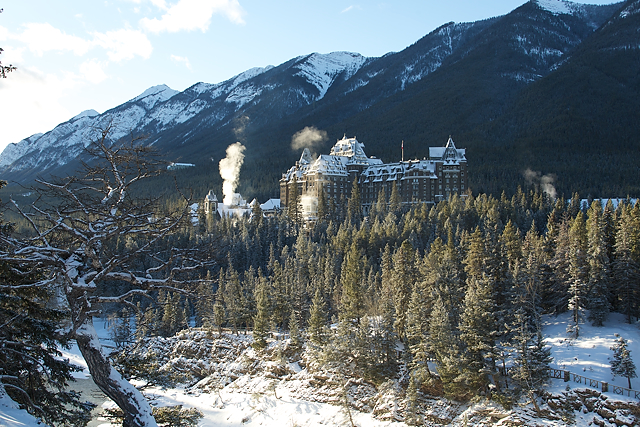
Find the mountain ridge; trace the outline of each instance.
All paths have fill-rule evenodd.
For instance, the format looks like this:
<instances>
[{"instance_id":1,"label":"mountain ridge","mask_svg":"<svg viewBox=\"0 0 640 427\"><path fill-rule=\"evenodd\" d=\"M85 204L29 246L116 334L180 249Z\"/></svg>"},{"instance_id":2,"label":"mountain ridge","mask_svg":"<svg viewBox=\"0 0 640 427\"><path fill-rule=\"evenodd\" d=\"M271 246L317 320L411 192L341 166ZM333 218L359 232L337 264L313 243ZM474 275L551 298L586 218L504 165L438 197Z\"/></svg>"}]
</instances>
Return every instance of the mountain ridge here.
<instances>
[{"instance_id":1,"label":"mountain ridge","mask_svg":"<svg viewBox=\"0 0 640 427\"><path fill-rule=\"evenodd\" d=\"M216 168L205 159L222 158L227 145L239 140L248 147L242 186L252 196L274 196L280 174L300 155L289 148L290 137L304 127L313 126L326 130L332 136L355 132L367 146L367 153L385 159L397 158L395 137L407 141L410 156L424 157L420 147L444 143L447 134L455 133L469 149L470 171L488 178L470 178L475 191L499 191L507 185L499 182L500 168L505 166L511 182L520 174L515 166L501 164L489 150L496 146L521 147L525 143L517 142L510 146L504 135L515 135L511 128L515 127L525 134L537 126L517 124L515 117L524 109L521 96L531 96L525 89L542 80L544 90L553 83L552 73L566 73L571 58L604 24L619 28L623 23L611 18L624 12L633 17L639 2L630 1L608 5L586 5L558 0L530 0L506 15L469 23L446 23L401 51L370 59L351 52L313 53L296 57L279 65L251 69L218 84L197 83L179 93L157 85L129 101L92 118L91 128L100 128L111 122L117 126L111 137L116 140L144 135L169 158L200 164L203 176ZM43 135L30 137L8 147L0 155L0 177L26 181L36 173L49 172L70 166L90 140L88 119L81 117L61 124ZM532 147L526 147L513 158L520 159L530 155ZM600 94L595 104L605 103L606 94ZM316 148L328 150L328 141ZM218 185L214 176L209 185ZM263 168L269 158L269 168Z\"/></svg>"}]
</instances>

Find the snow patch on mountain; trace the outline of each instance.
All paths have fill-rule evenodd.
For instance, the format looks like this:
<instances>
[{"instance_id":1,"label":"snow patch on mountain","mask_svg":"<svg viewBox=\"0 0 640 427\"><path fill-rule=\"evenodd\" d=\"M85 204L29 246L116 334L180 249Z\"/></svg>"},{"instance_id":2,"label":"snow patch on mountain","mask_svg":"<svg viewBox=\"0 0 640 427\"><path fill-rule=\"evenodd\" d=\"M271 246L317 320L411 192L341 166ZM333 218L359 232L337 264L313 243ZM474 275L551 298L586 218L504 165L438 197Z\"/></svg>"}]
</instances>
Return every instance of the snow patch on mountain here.
<instances>
[{"instance_id":1,"label":"snow patch on mountain","mask_svg":"<svg viewBox=\"0 0 640 427\"><path fill-rule=\"evenodd\" d=\"M275 67L270 65L265 67L255 67L248 70L244 72L239 74L231 79L229 80L236 86L269 70Z\"/></svg>"},{"instance_id":2,"label":"snow patch on mountain","mask_svg":"<svg viewBox=\"0 0 640 427\"><path fill-rule=\"evenodd\" d=\"M567 1L561 0L534 0L541 8L550 12L556 15L563 14L573 15L584 11L584 5Z\"/></svg>"},{"instance_id":3,"label":"snow patch on mountain","mask_svg":"<svg viewBox=\"0 0 640 427\"><path fill-rule=\"evenodd\" d=\"M163 84L164 85L160 85L154 86L146 90L141 94L129 101L130 102L142 102L146 109L148 110L152 108L159 102L163 102L169 99L180 92L172 89L167 86Z\"/></svg>"},{"instance_id":4,"label":"snow patch on mountain","mask_svg":"<svg viewBox=\"0 0 640 427\"><path fill-rule=\"evenodd\" d=\"M90 109L88 110L86 110L73 117L73 118L69 120L72 121L85 117L94 117L99 115L99 114L96 110Z\"/></svg>"},{"instance_id":5,"label":"snow patch on mountain","mask_svg":"<svg viewBox=\"0 0 640 427\"><path fill-rule=\"evenodd\" d=\"M620 18L626 18L632 15L640 13L640 1L636 1L631 4L624 9L619 15Z\"/></svg>"},{"instance_id":6,"label":"snow patch on mountain","mask_svg":"<svg viewBox=\"0 0 640 427\"><path fill-rule=\"evenodd\" d=\"M315 100L322 99L336 78L343 72L345 81L353 76L362 66L366 62L366 58L359 54L347 52L334 52L329 54L321 54L315 53L310 55L295 65L294 67L300 70L296 75L304 78L318 89L319 93Z\"/></svg>"},{"instance_id":7,"label":"snow patch on mountain","mask_svg":"<svg viewBox=\"0 0 640 427\"><path fill-rule=\"evenodd\" d=\"M252 84L244 85L237 87L231 92L227 98L227 102L232 102L236 104L236 108L238 109L250 102L264 91L266 90L270 90L276 87L275 85L266 85L257 87Z\"/></svg>"},{"instance_id":8,"label":"snow patch on mountain","mask_svg":"<svg viewBox=\"0 0 640 427\"><path fill-rule=\"evenodd\" d=\"M369 80L368 80L359 79L352 83L352 84L345 92L345 94L351 93L361 87L363 87L369 84Z\"/></svg>"},{"instance_id":9,"label":"snow patch on mountain","mask_svg":"<svg viewBox=\"0 0 640 427\"><path fill-rule=\"evenodd\" d=\"M8 144L4 150L0 154L0 168L8 166L21 157L26 154L29 150L35 143L43 134L39 133L24 139L18 143L12 143Z\"/></svg>"},{"instance_id":10,"label":"snow patch on mountain","mask_svg":"<svg viewBox=\"0 0 640 427\"><path fill-rule=\"evenodd\" d=\"M183 110L178 114L174 118L175 123L183 123L190 119L207 107L207 102L201 99L197 99L189 104L187 108Z\"/></svg>"},{"instance_id":11,"label":"snow patch on mountain","mask_svg":"<svg viewBox=\"0 0 640 427\"><path fill-rule=\"evenodd\" d=\"M536 57L544 60L549 57L554 57L559 58L563 56L564 52L558 49L550 48L542 48L534 43L528 40L526 36L518 35L514 38L516 43L516 44L527 56Z\"/></svg>"}]
</instances>

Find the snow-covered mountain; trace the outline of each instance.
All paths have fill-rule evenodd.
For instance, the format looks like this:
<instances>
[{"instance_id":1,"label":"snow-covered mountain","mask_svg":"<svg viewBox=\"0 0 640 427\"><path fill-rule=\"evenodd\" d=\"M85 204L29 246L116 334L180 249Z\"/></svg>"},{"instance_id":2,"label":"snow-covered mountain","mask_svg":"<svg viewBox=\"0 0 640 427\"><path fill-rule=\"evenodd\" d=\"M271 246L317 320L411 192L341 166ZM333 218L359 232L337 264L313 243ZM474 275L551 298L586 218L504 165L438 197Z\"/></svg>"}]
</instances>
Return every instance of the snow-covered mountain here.
<instances>
[{"instance_id":1,"label":"snow-covered mountain","mask_svg":"<svg viewBox=\"0 0 640 427\"><path fill-rule=\"evenodd\" d=\"M63 165L76 158L96 135L96 130L111 124L113 129L110 136L114 141L132 135L149 134L156 138L163 132L178 125L196 120L198 125L215 126L227 121L240 110L259 103L277 93L290 100L287 104L278 107L289 111L322 99L331 86L337 81L346 81L366 63L367 59L357 53L335 52L324 55L316 53L296 58L277 68L272 66L251 69L219 84L198 83L181 93L163 85L151 87L135 98L102 114L92 111L86 111L59 125L50 132L31 136L16 144L10 144L0 155L0 170L3 175L33 169L44 170Z\"/></svg>"},{"instance_id":2,"label":"snow-covered mountain","mask_svg":"<svg viewBox=\"0 0 640 427\"><path fill-rule=\"evenodd\" d=\"M38 173L50 172L74 160L95 136L96 130L111 124L113 140L144 135L172 158L193 162L198 158L212 157L241 132L261 136L252 145L261 146L268 141L274 154L288 148L288 137L308 123L319 123L325 127L334 125L380 105L397 94L434 89L434 93L444 85L451 85L446 79L455 78L465 83L475 79L514 82L504 90L499 84L495 90L502 92L491 96L500 102L511 97L520 88L543 78L561 65L584 40L607 21L621 5L585 5L559 0L531 0L507 15L473 23L451 23L443 25L404 50L377 58L367 58L357 53L339 52L299 56L277 66L250 69L226 81L216 84L198 83L180 93L162 85L153 87L127 102L103 113L84 112L44 134L34 135L7 147L0 155L0 177L12 180L26 180ZM486 120L494 112L480 112L478 120ZM384 105L379 111L388 111Z\"/></svg>"}]
</instances>

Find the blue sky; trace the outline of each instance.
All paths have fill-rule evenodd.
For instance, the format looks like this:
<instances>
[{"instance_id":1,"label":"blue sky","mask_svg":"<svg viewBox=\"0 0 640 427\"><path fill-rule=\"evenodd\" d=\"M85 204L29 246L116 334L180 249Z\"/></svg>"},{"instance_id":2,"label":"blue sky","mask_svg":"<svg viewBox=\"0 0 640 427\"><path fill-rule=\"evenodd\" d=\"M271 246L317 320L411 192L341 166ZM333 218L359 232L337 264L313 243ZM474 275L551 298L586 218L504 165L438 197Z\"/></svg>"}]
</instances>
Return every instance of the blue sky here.
<instances>
[{"instance_id":1,"label":"blue sky","mask_svg":"<svg viewBox=\"0 0 640 427\"><path fill-rule=\"evenodd\" d=\"M349 51L372 57L403 49L447 21L468 22L506 14L527 0L433 0L321 0L60 0L0 0L0 45L4 50L0 58L3 65L11 64L19 68L0 83L0 149L35 133L47 131L85 110L94 109L101 113L138 95L151 86L162 84L181 91L198 82L218 83L250 68L277 65L297 56L315 52ZM609 4L615 1L592 0L587 3Z\"/></svg>"}]
</instances>

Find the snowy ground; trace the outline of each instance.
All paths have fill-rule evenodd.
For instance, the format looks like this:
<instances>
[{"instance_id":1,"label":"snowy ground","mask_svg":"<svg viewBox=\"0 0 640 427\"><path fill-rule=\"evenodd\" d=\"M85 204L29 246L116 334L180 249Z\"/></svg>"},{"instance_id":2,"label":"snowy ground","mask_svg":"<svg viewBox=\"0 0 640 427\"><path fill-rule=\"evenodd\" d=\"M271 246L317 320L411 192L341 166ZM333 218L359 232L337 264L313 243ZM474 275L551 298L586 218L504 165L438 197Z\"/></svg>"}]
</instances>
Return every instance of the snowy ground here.
<instances>
[{"instance_id":1,"label":"snowy ground","mask_svg":"<svg viewBox=\"0 0 640 427\"><path fill-rule=\"evenodd\" d=\"M592 379L627 388L629 383L626 378L612 376L609 359L614 354L610 349L614 344L615 338L614 334L617 333L625 339L631 352L631 356L638 369L640 375L640 329L638 325L625 323L625 317L617 313L612 313L602 327L594 327L588 322L580 326L580 333L578 339L569 339L566 330L570 317L569 312L558 316L544 316L544 337L552 348L553 361L551 367L565 370ZM581 385L572 382L566 383L560 380L553 380L551 390L556 392L564 389L568 384L572 389ZM632 389L640 390L640 380L632 378Z\"/></svg>"},{"instance_id":2,"label":"snowy ground","mask_svg":"<svg viewBox=\"0 0 640 427\"><path fill-rule=\"evenodd\" d=\"M188 392L183 389L149 389L145 392L155 406L178 405L198 408L205 415L199 425L203 427L234 426L322 426L349 425L348 415L341 406L301 399L295 381L281 382L275 381L267 376L252 376L246 375L231 382L223 388L215 392L194 391ZM616 385L627 387L627 378L612 378L609 362L616 333L627 339L632 358L640 367L640 330L638 326L625 323L622 315L612 314L603 328L597 328L585 323L578 339L568 339L566 331L569 314L557 316L544 316L544 335L552 350L552 367L567 370L586 377ZM10 427L37 426L37 421L25 412L11 407L11 401L0 396L0 425ZM455 418L451 420L451 425L488 425L483 422L475 423L474 417L483 412L497 414L502 413L498 405L481 403L468 408L461 408ZM405 426L404 423L377 420L371 413L362 413L352 409L351 415L355 424L359 426ZM555 393L565 392L568 385L571 390L585 389L584 385L552 379L549 390ZM72 362L85 367L85 371L77 374L78 379L90 377L76 346L64 353ZM559 421L526 419L526 411L518 414L520 420L525 420L525 424L542 426L565 425ZM574 424L581 427L593 425L594 415L577 410ZM96 318L96 329L106 345L112 344L108 339L108 327ZM607 401L630 401L634 400L609 393ZM98 418L90 426L110 426L107 422ZM634 389L640 389L640 380L634 378L632 385ZM434 406L445 403L434 401ZM105 401L104 406L108 407L110 403ZM82 380L82 384L92 384ZM439 412L446 412L446 408Z\"/></svg>"}]
</instances>

